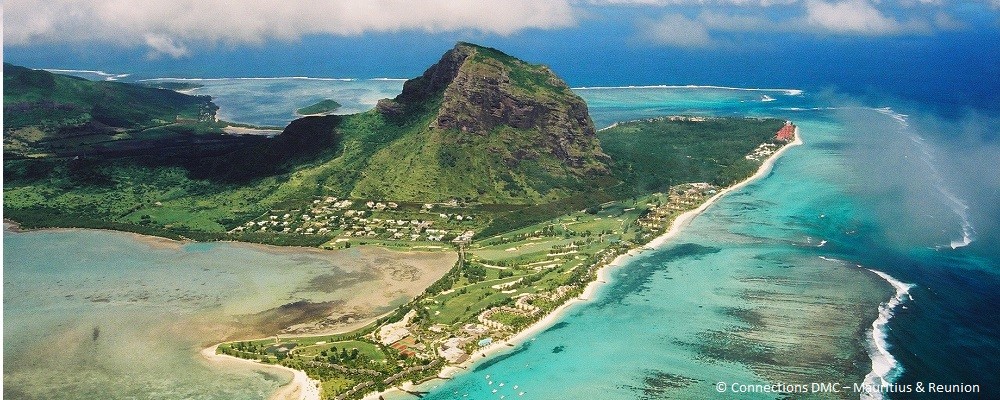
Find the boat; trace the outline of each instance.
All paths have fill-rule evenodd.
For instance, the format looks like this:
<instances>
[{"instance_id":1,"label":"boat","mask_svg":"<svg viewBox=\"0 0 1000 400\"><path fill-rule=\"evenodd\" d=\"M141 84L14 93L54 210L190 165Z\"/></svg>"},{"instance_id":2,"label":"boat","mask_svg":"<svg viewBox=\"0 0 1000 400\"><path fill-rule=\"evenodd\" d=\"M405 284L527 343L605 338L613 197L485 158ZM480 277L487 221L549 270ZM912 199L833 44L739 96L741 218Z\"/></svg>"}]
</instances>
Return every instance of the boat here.
<instances>
[{"instance_id":1,"label":"boat","mask_svg":"<svg viewBox=\"0 0 1000 400\"><path fill-rule=\"evenodd\" d=\"M761 98L762 103L763 102L766 102L775 101L776 99L767 95L763 95Z\"/></svg>"}]
</instances>

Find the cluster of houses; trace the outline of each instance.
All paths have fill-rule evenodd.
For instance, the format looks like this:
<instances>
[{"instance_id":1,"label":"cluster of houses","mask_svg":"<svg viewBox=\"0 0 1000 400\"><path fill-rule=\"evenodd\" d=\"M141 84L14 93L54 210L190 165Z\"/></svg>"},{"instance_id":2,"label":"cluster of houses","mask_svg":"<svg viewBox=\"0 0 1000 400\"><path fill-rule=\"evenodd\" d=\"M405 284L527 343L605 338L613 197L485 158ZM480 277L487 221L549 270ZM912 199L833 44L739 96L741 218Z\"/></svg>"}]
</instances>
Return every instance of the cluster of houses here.
<instances>
[{"instance_id":1,"label":"cluster of houses","mask_svg":"<svg viewBox=\"0 0 1000 400\"><path fill-rule=\"evenodd\" d=\"M508 326L492 318L498 313L510 313L523 315L529 317L534 317L543 310L532 304L532 301L539 298L543 298L557 303L569 294L573 288L572 286L564 285L558 287L550 293L540 294L532 294L528 293L518 296L513 306L503 306L493 307L484 311L477 316L478 321L485 326L494 329L504 331L512 331L513 327Z\"/></svg>"},{"instance_id":2,"label":"cluster of houses","mask_svg":"<svg viewBox=\"0 0 1000 400\"><path fill-rule=\"evenodd\" d=\"M338 241L345 241L351 238L363 238L408 241L446 241L456 239L467 242L472 236L472 231L466 229L473 219L472 215L457 213L431 212L435 204L424 204L418 212L402 211L399 204L394 202L370 201L361 204L349 199L340 199L335 196L312 200L310 207L303 209L273 210L257 219L235 228L230 233L255 232L290 234L339 236Z\"/></svg>"},{"instance_id":3,"label":"cluster of houses","mask_svg":"<svg viewBox=\"0 0 1000 400\"><path fill-rule=\"evenodd\" d=\"M780 144L770 143L764 143L759 146L749 154L745 156L746 159L757 162L762 162L771 156L780 148ZM779 130L775 135L774 140L780 142L788 143L794 140L797 127L790 121L786 121L784 125Z\"/></svg>"},{"instance_id":4,"label":"cluster of houses","mask_svg":"<svg viewBox=\"0 0 1000 400\"><path fill-rule=\"evenodd\" d=\"M661 231L667 227L677 213L692 209L703 203L706 198L718 193L718 188L710 183L691 183L672 186L668 193L666 202L662 204L648 203L649 213L637 221L640 226L649 231Z\"/></svg>"},{"instance_id":5,"label":"cluster of houses","mask_svg":"<svg viewBox=\"0 0 1000 400\"><path fill-rule=\"evenodd\" d=\"M767 159L776 152L779 147L779 145L772 143L763 143L756 148L744 157L745 159L757 162L762 162Z\"/></svg>"}]
</instances>

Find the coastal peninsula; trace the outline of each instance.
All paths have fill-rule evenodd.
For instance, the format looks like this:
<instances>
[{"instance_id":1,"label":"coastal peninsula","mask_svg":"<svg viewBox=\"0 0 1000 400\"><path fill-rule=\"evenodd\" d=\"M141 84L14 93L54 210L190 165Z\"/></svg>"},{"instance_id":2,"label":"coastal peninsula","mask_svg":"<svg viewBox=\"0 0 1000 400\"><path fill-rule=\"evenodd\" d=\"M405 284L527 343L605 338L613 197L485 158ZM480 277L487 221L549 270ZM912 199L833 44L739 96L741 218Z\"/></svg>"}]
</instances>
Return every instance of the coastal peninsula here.
<instances>
[{"instance_id":1,"label":"coastal peninsula","mask_svg":"<svg viewBox=\"0 0 1000 400\"><path fill-rule=\"evenodd\" d=\"M406 82L399 97L380 101L375 110L355 115L306 117L295 121L271 139L217 137L214 151L190 154L183 145L162 152L138 138L134 146L115 148L114 152L84 153L86 163L63 156L84 150L68 147L40 157L16 157L4 163L12 178L5 183L5 212L26 227L71 226L126 230L175 238L246 241L344 250L364 246L458 252L454 266L420 295L358 329L336 334L338 323L329 315L313 314L315 322L282 327L269 338L224 342L208 352L294 368L320 384L317 392L303 386L298 392L334 399L350 399L439 376L446 365L463 365L531 332L576 298L589 297L603 267L655 239L672 233L728 189L761 172L796 137L792 123L776 118L723 118L683 115L624 122L598 133L590 119L586 103L545 66L529 64L493 49L460 42L422 75ZM49 134L64 135L64 128L56 128Z\"/></svg>"}]
</instances>

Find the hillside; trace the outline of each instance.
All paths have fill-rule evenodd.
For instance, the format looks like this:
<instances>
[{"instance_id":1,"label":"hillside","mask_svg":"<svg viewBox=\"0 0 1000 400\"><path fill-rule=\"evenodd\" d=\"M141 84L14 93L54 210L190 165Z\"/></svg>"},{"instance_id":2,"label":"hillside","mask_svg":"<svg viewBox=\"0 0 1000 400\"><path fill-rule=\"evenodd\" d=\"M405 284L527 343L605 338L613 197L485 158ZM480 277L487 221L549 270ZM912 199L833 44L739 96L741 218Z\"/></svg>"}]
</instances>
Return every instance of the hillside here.
<instances>
[{"instance_id":1,"label":"hillside","mask_svg":"<svg viewBox=\"0 0 1000 400\"><path fill-rule=\"evenodd\" d=\"M168 90L118 82L95 81L26 68L5 63L3 68L4 78L4 151L7 157L37 156L47 154L80 155L122 146L134 148L143 142L151 146L158 140L175 139L180 135L196 133L219 133L218 127L214 126L217 107L208 96L191 96Z\"/></svg>"},{"instance_id":2,"label":"hillside","mask_svg":"<svg viewBox=\"0 0 1000 400\"><path fill-rule=\"evenodd\" d=\"M613 182L585 103L546 67L526 63L496 50L460 42L419 77L407 81L400 96L379 101L377 111L389 120L409 128L406 135L373 155L351 194L356 197L374 197L416 201L442 201L455 198L484 203L525 204L552 201Z\"/></svg>"},{"instance_id":3,"label":"hillside","mask_svg":"<svg viewBox=\"0 0 1000 400\"><path fill-rule=\"evenodd\" d=\"M499 218L498 230L521 225L523 216L512 211L531 205L539 210L527 210L528 222L593 203L592 189L614 184L587 112L586 104L545 67L527 64L493 49L460 43L420 77L408 81L399 97L381 101L375 110L353 115L302 118L293 122L274 139L183 133L182 128L213 125L196 121L164 121L214 115L214 107L206 97L194 97L163 90L109 82L94 82L11 66L4 107L20 107L29 112L22 124L5 127L5 143L30 144L5 160L5 215L29 226L82 226L132 230L161 235L309 244L323 243L323 238L265 232L236 236L229 231L273 209L299 209L324 196L397 202L404 205L457 200L471 208L456 208L479 215L475 223L457 222L455 228L480 230ZM94 104L103 94L131 116L112 125L98 125ZM87 137L60 148L52 145L66 132L84 126ZM79 120L63 119L53 126L49 103L75 111ZM24 127L44 131L34 142L17 141Z\"/></svg>"},{"instance_id":4,"label":"hillside","mask_svg":"<svg viewBox=\"0 0 1000 400\"><path fill-rule=\"evenodd\" d=\"M380 101L375 109L358 114L303 117L293 121L276 137L220 135L213 122L199 122L215 112L208 98L111 82L94 82L11 66L5 67L5 108L23 108L21 125L5 125L4 216L28 227L67 226L118 229L172 237L182 236L202 240L225 239L283 244L343 246L345 240L401 246L451 240L467 231L486 238L606 203L660 191L680 183L709 181L723 186L755 167L744 155L772 137L781 120L715 119L704 122L625 123L597 135L584 102L546 67L529 64L492 49L460 42L422 75L406 82L399 96ZM103 115L133 115L111 126ZM99 98L114 99L118 107L96 107ZM74 119L50 110L55 108L76 112ZM35 132L30 141L21 139L25 132ZM419 227L399 226L416 220Z\"/></svg>"}]
</instances>

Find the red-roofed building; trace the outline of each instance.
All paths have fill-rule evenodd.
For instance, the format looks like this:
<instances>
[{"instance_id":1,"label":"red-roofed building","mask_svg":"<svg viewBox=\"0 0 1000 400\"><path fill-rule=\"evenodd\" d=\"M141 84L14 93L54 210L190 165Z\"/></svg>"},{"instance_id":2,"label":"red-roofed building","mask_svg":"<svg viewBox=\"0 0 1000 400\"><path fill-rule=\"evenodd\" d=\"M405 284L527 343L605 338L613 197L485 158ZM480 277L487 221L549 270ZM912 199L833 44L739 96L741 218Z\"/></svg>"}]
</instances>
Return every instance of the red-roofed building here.
<instances>
[{"instance_id":1,"label":"red-roofed building","mask_svg":"<svg viewBox=\"0 0 1000 400\"><path fill-rule=\"evenodd\" d=\"M788 142L793 140L795 136L795 125L790 122L791 121L786 121L785 125L778 131L775 138L776 140Z\"/></svg>"}]
</instances>

